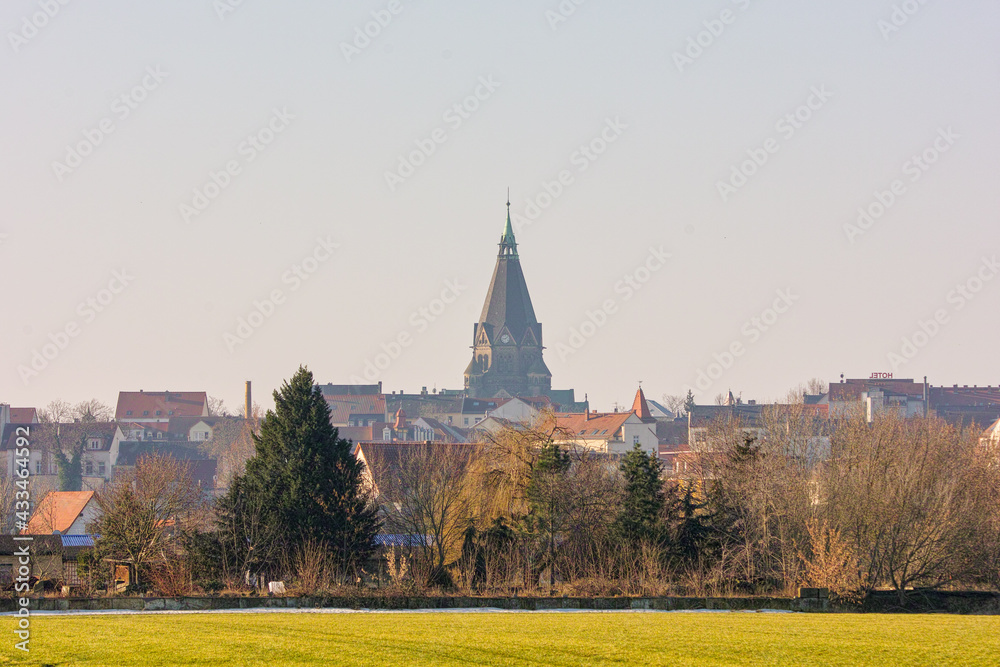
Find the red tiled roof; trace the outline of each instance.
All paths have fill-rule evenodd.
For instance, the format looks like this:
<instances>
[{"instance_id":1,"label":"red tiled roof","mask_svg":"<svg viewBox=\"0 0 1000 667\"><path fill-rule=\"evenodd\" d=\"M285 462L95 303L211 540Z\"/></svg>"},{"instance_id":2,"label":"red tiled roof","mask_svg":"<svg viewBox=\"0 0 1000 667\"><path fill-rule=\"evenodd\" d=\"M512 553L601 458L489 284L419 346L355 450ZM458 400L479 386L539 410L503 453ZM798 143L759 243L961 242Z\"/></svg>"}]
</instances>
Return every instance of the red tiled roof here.
<instances>
[{"instance_id":1,"label":"red tiled roof","mask_svg":"<svg viewBox=\"0 0 1000 667\"><path fill-rule=\"evenodd\" d=\"M36 408L18 408L10 407L10 419L11 423L23 424L34 423L38 422Z\"/></svg>"},{"instance_id":2,"label":"red tiled roof","mask_svg":"<svg viewBox=\"0 0 1000 667\"><path fill-rule=\"evenodd\" d=\"M386 412L386 403L384 394L374 395L324 395L331 411L331 424L348 424L352 415L378 415L384 419Z\"/></svg>"},{"instance_id":3,"label":"red tiled roof","mask_svg":"<svg viewBox=\"0 0 1000 667\"><path fill-rule=\"evenodd\" d=\"M94 496L94 491L81 491L79 492L51 492L45 495L39 503L22 534L41 535L49 535L55 531L66 532L78 518L87 504Z\"/></svg>"},{"instance_id":4,"label":"red tiled roof","mask_svg":"<svg viewBox=\"0 0 1000 667\"><path fill-rule=\"evenodd\" d=\"M208 416L207 392L119 392L116 413L116 420L127 421L149 419L160 419L167 420L173 416Z\"/></svg>"},{"instance_id":5,"label":"red tiled roof","mask_svg":"<svg viewBox=\"0 0 1000 667\"><path fill-rule=\"evenodd\" d=\"M931 405L935 408L942 406L982 406L1000 403L1000 387L961 386L957 387L948 387L941 386L928 388Z\"/></svg>"},{"instance_id":6,"label":"red tiled roof","mask_svg":"<svg viewBox=\"0 0 1000 667\"><path fill-rule=\"evenodd\" d=\"M620 412L616 413L556 413L554 416L557 428L565 432L569 436L581 438L588 437L612 438L622 427L625 421L632 416L633 412Z\"/></svg>"}]
</instances>

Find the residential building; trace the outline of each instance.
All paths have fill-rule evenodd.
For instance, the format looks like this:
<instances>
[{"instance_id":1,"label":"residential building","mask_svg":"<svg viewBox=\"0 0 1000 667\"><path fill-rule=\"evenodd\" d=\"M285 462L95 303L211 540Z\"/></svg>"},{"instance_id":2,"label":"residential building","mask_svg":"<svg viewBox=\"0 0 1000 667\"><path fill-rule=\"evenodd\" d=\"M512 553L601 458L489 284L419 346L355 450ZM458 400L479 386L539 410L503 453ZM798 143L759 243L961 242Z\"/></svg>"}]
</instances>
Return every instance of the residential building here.
<instances>
[{"instance_id":1,"label":"residential building","mask_svg":"<svg viewBox=\"0 0 1000 667\"><path fill-rule=\"evenodd\" d=\"M600 453L627 453L637 444L647 453L656 454L659 448L654 425L645 422L634 412L600 413L595 411L588 413L553 413L556 430L552 440L560 445L584 448Z\"/></svg>"},{"instance_id":2,"label":"residential building","mask_svg":"<svg viewBox=\"0 0 1000 667\"><path fill-rule=\"evenodd\" d=\"M94 498L96 492L92 491L69 492L53 491L46 494L37 505L26 527L21 533L27 535L49 535L57 533L68 535L85 535L89 532L87 528L93 523L100 513Z\"/></svg>"},{"instance_id":3,"label":"residential building","mask_svg":"<svg viewBox=\"0 0 1000 667\"><path fill-rule=\"evenodd\" d=\"M387 412L385 396L381 394L342 394L336 395L323 393L331 412L331 422L334 426L369 427L389 421Z\"/></svg>"},{"instance_id":4,"label":"residential building","mask_svg":"<svg viewBox=\"0 0 1000 667\"><path fill-rule=\"evenodd\" d=\"M206 491L216 491L218 462L190 443L180 443L149 441L127 441L121 443L116 468L116 474L120 474L134 469L140 459L145 456L158 455L170 457L188 464L191 476L200 488Z\"/></svg>"},{"instance_id":5,"label":"residential building","mask_svg":"<svg viewBox=\"0 0 1000 667\"><path fill-rule=\"evenodd\" d=\"M206 392L146 392L141 390L137 392L120 391L116 411L116 420L124 422L168 422L173 417L209 417L208 400Z\"/></svg>"},{"instance_id":6,"label":"residential building","mask_svg":"<svg viewBox=\"0 0 1000 667\"><path fill-rule=\"evenodd\" d=\"M74 448L83 444L81 463L83 470L83 484L85 489L98 490L110 479L118 458L119 448L125 437L119 425L113 422L74 422L70 423L42 423L30 425L29 446L29 468L33 478L32 489L40 498L45 491L58 489L58 467L55 451L60 450L69 456ZM15 474L15 453L18 434L18 425L8 424L4 430L2 446L3 466L9 476Z\"/></svg>"}]
</instances>

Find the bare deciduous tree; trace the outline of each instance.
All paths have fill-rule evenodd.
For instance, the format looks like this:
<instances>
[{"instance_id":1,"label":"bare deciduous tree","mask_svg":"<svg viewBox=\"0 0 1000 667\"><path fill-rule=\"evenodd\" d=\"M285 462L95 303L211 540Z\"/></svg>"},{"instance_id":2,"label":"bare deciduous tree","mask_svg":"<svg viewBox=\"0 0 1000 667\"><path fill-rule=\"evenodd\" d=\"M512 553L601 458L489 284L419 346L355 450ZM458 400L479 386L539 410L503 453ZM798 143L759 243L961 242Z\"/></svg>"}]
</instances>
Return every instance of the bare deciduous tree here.
<instances>
[{"instance_id":1,"label":"bare deciduous tree","mask_svg":"<svg viewBox=\"0 0 1000 667\"><path fill-rule=\"evenodd\" d=\"M662 399L665 406L675 414L675 416L680 416L685 410L686 397L682 395L673 395L663 394Z\"/></svg>"},{"instance_id":2,"label":"bare deciduous tree","mask_svg":"<svg viewBox=\"0 0 1000 667\"><path fill-rule=\"evenodd\" d=\"M223 399L216 397L208 396L207 400L208 404L208 411L211 416L229 416L228 408L225 405Z\"/></svg>"},{"instance_id":3,"label":"bare deciduous tree","mask_svg":"<svg viewBox=\"0 0 1000 667\"><path fill-rule=\"evenodd\" d=\"M110 484L96 493L95 501L100 512L92 532L101 535L97 547L100 552L110 558L131 564L135 569L137 584L143 567L152 561L166 559L168 536L203 521L203 497L201 490L192 478L188 464L167 456L153 454L139 459L134 470L120 475Z\"/></svg>"},{"instance_id":4,"label":"bare deciduous tree","mask_svg":"<svg viewBox=\"0 0 1000 667\"><path fill-rule=\"evenodd\" d=\"M76 419L82 422L104 422L111 421L114 417L114 409L108 405L96 399L91 399L77 404L72 408L71 416Z\"/></svg>"},{"instance_id":5,"label":"bare deciduous tree","mask_svg":"<svg viewBox=\"0 0 1000 667\"><path fill-rule=\"evenodd\" d=\"M70 421L73 417L73 407L68 402L57 399L52 401L44 408L38 412L39 420L43 423L58 423Z\"/></svg>"},{"instance_id":6,"label":"bare deciduous tree","mask_svg":"<svg viewBox=\"0 0 1000 667\"><path fill-rule=\"evenodd\" d=\"M861 568L866 589L886 584L892 586L903 597L907 588L916 586L935 587L968 577L974 569L974 549L992 511L989 483L977 453L978 433L949 425L942 420L918 418L905 419L890 413L877 414L870 424L861 410L839 423L833 434L833 456L825 473L826 507L833 523L851 540Z\"/></svg>"},{"instance_id":7,"label":"bare deciduous tree","mask_svg":"<svg viewBox=\"0 0 1000 667\"><path fill-rule=\"evenodd\" d=\"M375 456L370 463L372 476L378 488L380 502L387 513L386 524L391 531L415 537L422 557L419 565L425 570L421 573L429 582L442 583L447 580L447 570L460 556L464 532L472 517L472 508L468 478L470 468L479 448L475 445L435 443L394 447L392 458Z\"/></svg>"}]
</instances>

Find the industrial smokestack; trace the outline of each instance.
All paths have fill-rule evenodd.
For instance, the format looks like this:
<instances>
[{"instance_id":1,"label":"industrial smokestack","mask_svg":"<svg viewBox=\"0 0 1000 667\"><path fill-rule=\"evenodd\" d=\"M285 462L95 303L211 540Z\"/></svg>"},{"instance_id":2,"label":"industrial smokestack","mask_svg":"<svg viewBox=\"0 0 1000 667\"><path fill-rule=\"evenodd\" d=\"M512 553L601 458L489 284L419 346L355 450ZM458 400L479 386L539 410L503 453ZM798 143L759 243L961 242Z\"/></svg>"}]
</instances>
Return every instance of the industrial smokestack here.
<instances>
[{"instance_id":1,"label":"industrial smokestack","mask_svg":"<svg viewBox=\"0 0 1000 667\"><path fill-rule=\"evenodd\" d=\"M249 420L252 418L252 402L251 385L251 381L247 380L245 383L245 418Z\"/></svg>"}]
</instances>

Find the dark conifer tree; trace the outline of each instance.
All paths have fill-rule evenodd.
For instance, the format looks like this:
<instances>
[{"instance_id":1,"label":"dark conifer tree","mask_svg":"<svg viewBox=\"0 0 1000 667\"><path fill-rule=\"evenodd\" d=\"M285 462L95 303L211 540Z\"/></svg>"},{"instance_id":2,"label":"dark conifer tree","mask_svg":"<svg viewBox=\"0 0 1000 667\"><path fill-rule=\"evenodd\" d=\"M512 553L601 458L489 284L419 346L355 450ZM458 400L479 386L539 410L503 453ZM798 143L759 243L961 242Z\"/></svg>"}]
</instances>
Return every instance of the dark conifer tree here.
<instances>
[{"instance_id":1,"label":"dark conifer tree","mask_svg":"<svg viewBox=\"0 0 1000 667\"><path fill-rule=\"evenodd\" d=\"M616 522L617 531L622 539L635 543L647 542L654 543L661 543L665 536L664 531L663 514L666 501L661 476L661 463L655 454L646 454L637 443L621 462L620 467L625 483L622 507Z\"/></svg>"},{"instance_id":2,"label":"dark conifer tree","mask_svg":"<svg viewBox=\"0 0 1000 667\"><path fill-rule=\"evenodd\" d=\"M301 366L294 376L274 393L275 409L267 413L254 437L256 453L247 463L245 473L234 480L228 495L219 502L222 513L236 516L221 517L229 527L265 523L282 549L293 550L308 540L323 542L345 567L361 562L373 551L373 540L379 528L378 510L363 485L363 464L351 454L349 441L338 437L338 431L331 425L329 408L311 373ZM245 508L253 508L260 516L243 519L238 515Z\"/></svg>"}]
</instances>

